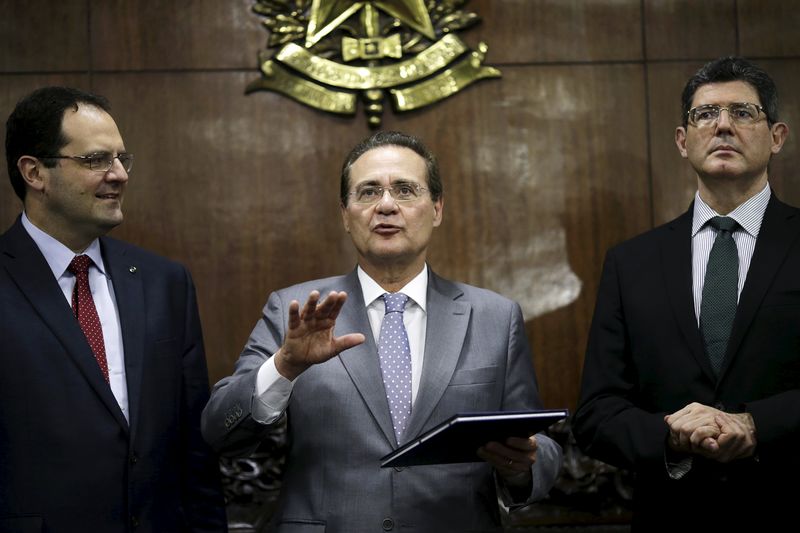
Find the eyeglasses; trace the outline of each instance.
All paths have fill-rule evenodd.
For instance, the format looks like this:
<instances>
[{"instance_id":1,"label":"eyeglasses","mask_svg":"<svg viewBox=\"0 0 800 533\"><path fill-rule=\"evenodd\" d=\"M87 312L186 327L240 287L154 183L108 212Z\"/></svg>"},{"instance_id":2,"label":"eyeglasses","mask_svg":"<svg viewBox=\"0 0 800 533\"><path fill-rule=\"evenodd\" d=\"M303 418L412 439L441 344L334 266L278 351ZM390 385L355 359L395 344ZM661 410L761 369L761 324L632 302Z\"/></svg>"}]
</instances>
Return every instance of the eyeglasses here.
<instances>
[{"instance_id":1,"label":"eyeglasses","mask_svg":"<svg viewBox=\"0 0 800 533\"><path fill-rule=\"evenodd\" d=\"M714 104L701 105L688 111L688 123L699 128L712 126L719 118L722 110L726 110L731 121L738 125L746 126L758 122L761 111L765 113L763 107L759 105L751 103L732 103L727 106L722 106Z\"/></svg>"},{"instance_id":2,"label":"eyeglasses","mask_svg":"<svg viewBox=\"0 0 800 533\"><path fill-rule=\"evenodd\" d=\"M388 191L392 198L397 202L411 202L420 198L425 191L429 190L416 183L399 182L387 187L373 185L369 185L361 187L355 191L349 193L348 196L353 197L355 203L368 205L379 202L383 197L385 192Z\"/></svg>"},{"instance_id":3,"label":"eyeglasses","mask_svg":"<svg viewBox=\"0 0 800 533\"><path fill-rule=\"evenodd\" d=\"M89 167L92 170L105 173L109 171L113 165L114 159L118 159L127 173L131 172L134 158L133 154L124 152L116 155L106 152L102 152L81 156L42 156L41 159L71 159Z\"/></svg>"}]
</instances>

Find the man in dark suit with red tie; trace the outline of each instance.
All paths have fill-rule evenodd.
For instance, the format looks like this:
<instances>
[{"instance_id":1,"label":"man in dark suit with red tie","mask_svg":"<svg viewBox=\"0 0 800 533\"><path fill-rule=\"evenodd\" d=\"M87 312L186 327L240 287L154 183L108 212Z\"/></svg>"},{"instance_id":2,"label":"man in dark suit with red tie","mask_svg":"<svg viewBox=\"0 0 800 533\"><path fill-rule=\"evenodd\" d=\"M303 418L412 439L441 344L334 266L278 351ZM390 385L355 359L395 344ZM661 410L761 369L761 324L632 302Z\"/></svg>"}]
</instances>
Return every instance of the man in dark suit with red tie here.
<instances>
[{"instance_id":1,"label":"man in dark suit with red tie","mask_svg":"<svg viewBox=\"0 0 800 533\"><path fill-rule=\"evenodd\" d=\"M800 256L800 211L779 201L768 183L768 162L782 149L789 128L778 120L777 95L774 83L763 70L740 58L722 58L706 64L688 82L683 92L683 121L676 131L676 147L696 171L698 190L691 208L679 218L609 250L604 267L585 360L581 398L574 419L574 432L580 446L591 456L636 472L633 531L720 530L777 531L793 517L791 485L800 473Z\"/></svg>"},{"instance_id":2,"label":"man in dark suit with red tie","mask_svg":"<svg viewBox=\"0 0 800 533\"><path fill-rule=\"evenodd\" d=\"M25 207L20 217L0 238L0 532L220 532L227 531L216 458L202 440L199 429L200 414L209 396L206 364L193 283L185 267L128 244L103 236L123 221L122 204L132 162L104 98L70 88L50 87L36 91L19 102L7 123L6 153L11 184Z\"/></svg>"}]
</instances>

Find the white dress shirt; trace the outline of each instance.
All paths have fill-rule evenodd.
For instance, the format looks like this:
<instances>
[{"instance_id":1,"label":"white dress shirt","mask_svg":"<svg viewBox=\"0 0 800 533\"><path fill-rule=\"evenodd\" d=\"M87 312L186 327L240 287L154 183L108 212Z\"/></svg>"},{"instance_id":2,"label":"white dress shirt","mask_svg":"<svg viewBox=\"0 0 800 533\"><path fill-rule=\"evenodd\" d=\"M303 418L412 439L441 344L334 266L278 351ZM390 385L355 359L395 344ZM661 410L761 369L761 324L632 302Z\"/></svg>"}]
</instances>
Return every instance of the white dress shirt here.
<instances>
[{"instance_id":1,"label":"white dress shirt","mask_svg":"<svg viewBox=\"0 0 800 533\"><path fill-rule=\"evenodd\" d=\"M113 289L112 281L105 268L101 252L99 240L95 239L83 253L91 258L93 262L88 271L90 289L101 325L109 372L109 380L111 389L125 418L129 420L128 396L122 337L118 310ZM43 255L59 285L68 304L71 308L72 295L76 281L75 275L66 270L76 254L59 241L35 226L23 211L21 219L24 228L34 241Z\"/></svg>"}]
</instances>

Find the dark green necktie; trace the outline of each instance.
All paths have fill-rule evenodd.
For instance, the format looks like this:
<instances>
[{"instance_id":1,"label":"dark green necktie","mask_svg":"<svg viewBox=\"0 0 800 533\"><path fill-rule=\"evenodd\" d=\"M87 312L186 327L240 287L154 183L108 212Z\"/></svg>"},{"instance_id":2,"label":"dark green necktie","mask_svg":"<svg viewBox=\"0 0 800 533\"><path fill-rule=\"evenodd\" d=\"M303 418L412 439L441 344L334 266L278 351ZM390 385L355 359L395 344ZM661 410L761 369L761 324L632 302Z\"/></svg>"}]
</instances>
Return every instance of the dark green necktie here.
<instances>
[{"instance_id":1,"label":"dark green necktie","mask_svg":"<svg viewBox=\"0 0 800 533\"><path fill-rule=\"evenodd\" d=\"M700 329L705 343L706 351L715 374L718 375L722 366L736 310L738 297L738 251L731 232L738 226L736 221L729 217L716 216L707 223L718 231L709 255L702 294L700 317Z\"/></svg>"}]
</instances>

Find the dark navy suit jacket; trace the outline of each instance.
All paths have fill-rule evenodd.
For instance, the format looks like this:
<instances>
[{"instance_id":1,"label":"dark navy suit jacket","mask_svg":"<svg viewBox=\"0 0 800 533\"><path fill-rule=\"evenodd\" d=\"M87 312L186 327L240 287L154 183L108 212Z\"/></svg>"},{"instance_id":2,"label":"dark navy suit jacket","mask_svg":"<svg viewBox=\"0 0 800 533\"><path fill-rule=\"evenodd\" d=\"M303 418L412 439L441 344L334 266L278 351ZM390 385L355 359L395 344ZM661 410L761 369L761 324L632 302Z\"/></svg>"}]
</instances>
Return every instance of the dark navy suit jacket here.
<instances>
[{"instance_id":1,"label":"dark navy suit jacket","mask_svg":"<svg viewBox=\"0 0 800 533\"><path fill-rule=\"evenodd\" d=\"M121 325L129 400L130 425L125 419L45 259L18 219L0 239L0 532L137 532L226 531L216 458L202 440L199 430L200 415L209 395L207 370L193 283L185 267L111 238L100 238L105 265L112 280Z\"/></svg>"}]
</instances>

